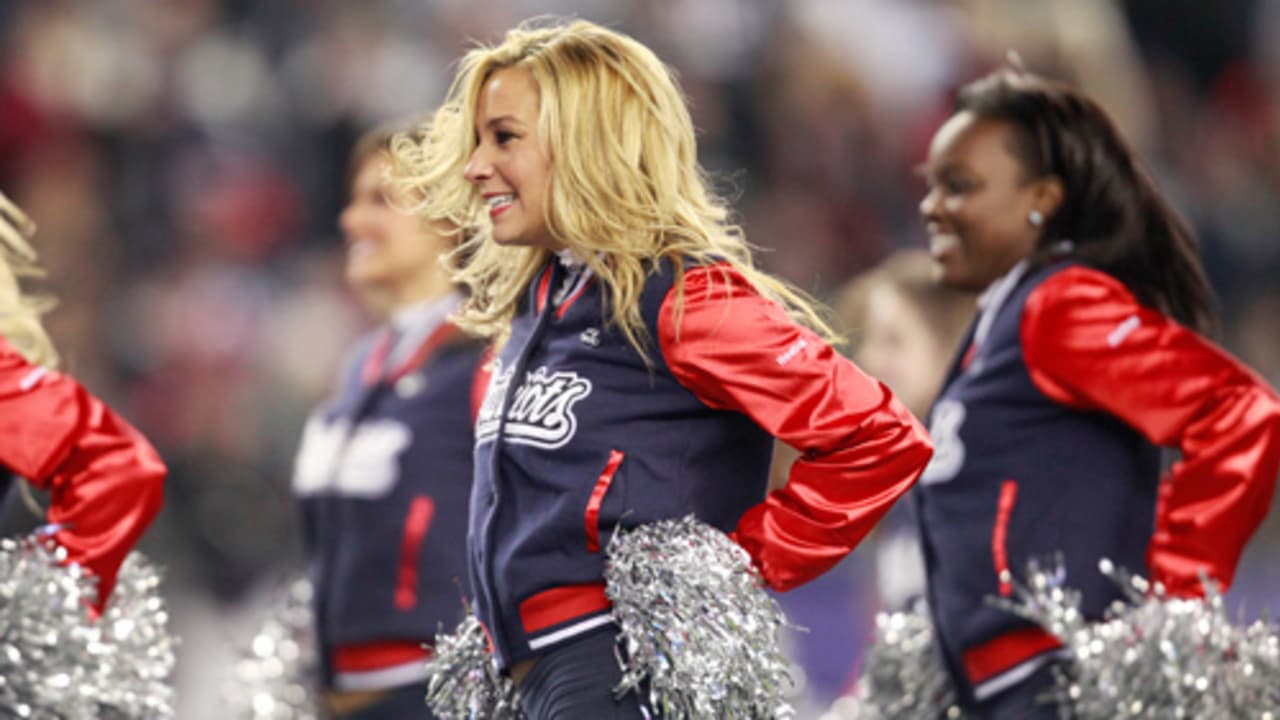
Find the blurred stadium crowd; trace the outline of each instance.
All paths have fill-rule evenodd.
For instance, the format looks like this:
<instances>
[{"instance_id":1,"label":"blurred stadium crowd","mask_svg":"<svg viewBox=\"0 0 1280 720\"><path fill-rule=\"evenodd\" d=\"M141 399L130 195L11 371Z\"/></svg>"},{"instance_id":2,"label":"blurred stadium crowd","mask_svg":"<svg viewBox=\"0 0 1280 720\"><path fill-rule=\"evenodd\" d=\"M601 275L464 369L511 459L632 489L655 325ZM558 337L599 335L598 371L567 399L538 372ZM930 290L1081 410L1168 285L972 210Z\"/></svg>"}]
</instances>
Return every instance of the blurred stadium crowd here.
<instances>
[{"instance_id":1,"label":"blurred stadium crowd","mask_svg":"<svg viewBox=\"0 0 1280 720\"><path fill-rule=\"evenodd\" d=\"M348 143L367 126L426 110L441 98L455 58L472 38L491 39L522 18L542 13L577 14L640 37L678 70L700 129L704 163L720 175L765 266L822 297L896 248L924 245L916 207L924 189L913 172L956 87L1016 51L1028 68L1074 81L1104 101L1197 229L1225 318L1221 340L1275 384L1280 384L1280 21L1278 0L365 0L11 0L0 4L0 185L40 223L37 241L61 304L48 323L73 372L137 423L159 447L172 468L166 510L142 548L164 565L181 635L179 718L217 717L216 686L234 646L280 573L298 563L298 530L287 486L305 412L326 393L343 347L366 323L342 288L338 215ZM855 557L822 586L789 602L824 630L795 640L813 708L824 706L849 678L874 600L872 565ZM1280 521L1273 516L1247 554L1232 601L1250 616L1280 598ZM850 629L828 638L830 622Z\"/></svg>"}]
</instances>

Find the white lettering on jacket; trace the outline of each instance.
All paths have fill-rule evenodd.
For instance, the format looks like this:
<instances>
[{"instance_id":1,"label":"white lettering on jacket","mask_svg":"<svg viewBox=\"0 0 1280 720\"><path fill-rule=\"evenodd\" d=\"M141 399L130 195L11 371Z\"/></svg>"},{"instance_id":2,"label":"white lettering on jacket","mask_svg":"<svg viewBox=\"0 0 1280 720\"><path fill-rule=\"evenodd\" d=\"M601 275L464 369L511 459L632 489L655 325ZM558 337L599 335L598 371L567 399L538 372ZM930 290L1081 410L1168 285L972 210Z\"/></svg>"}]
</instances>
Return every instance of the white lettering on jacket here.
<instances>
[{"instance_id":1,"label":"white lettering on jacket","mask_svg":"<svg viewBox=\"0 0 1280 720\"><path fill-rule=\"evenodd\" d=\"M1109 333L1107 337L1108 345L1113 348L1119 346L1131 333L1139 328L1141 324L1139 317L1135 314L1128 317Z\"/></svg>"},{"instance_id":2,"label":"white lettering on jacket","mask_svg":"<svg viewBox=\"0 0 1280 720\"><path fill-rule=\"evenodd\" d=\"M504 436L507 442L549 449L555 449L567 444L576 432L577 420L572 407L592 392L592 383L574 372L549 372L544 366L526 374L524 381L514 392L506 416ZM497 434L500 423L501 406L509 387L513 369L503 370L499 364L494 371L476 422L476 445L492 440Z\"/></svg>"},{"instance_id":3,"label":"white lettering on jacket","mask_svg":"<svg viewBox=\"0 0 1280 720\"><path fill-rule=\"evenodd\" d=\"M19 387L22 392L28 392L38 384L49 372L48 368L42 366L34 368L20 380Z\"/></svg>"},{"instance_id":4,"label":"white lettering on jacket","mask_svg":"<svg viewBox=\"0 0 1280 720\"><path fill-rule=\"evenodd\" d=\"M807 346L807 342L803 339L799 339L792 343L787 350L775 358L777 364L781 366L785 365L793 359Z\"/></svg>"},{"instance_id":5,"label":"white lettering on jacket","mask_svg":"<svg viewBox=\"0 0 1280 720\"><path fill-rule=\"evenodd\" d=\"M411 444L412 433L404 423L388 419L362 423L351 433L348 419L327 424L317 413L307 423L295 462L293 488L297 495L304 496L330 492L341 496L372 499L384 496L392 491L399 478L399 456Z\"/></svg>"},{"instance_id":6,"label":"white lettering on jacket","mask_svg":"<svg viewBox=\"0 0 1280 720\"><path fill-rule=\"evenodd\" d=\"M929 431L934 444L934 454L919 480L920 484L927 485L951 481L958 474L964 463L965 455L965 447L960 432L966 416L965 406L960 401L950 400L943 400L936 405L932 413L932 420Z\"/></svg>"}]
</instances>

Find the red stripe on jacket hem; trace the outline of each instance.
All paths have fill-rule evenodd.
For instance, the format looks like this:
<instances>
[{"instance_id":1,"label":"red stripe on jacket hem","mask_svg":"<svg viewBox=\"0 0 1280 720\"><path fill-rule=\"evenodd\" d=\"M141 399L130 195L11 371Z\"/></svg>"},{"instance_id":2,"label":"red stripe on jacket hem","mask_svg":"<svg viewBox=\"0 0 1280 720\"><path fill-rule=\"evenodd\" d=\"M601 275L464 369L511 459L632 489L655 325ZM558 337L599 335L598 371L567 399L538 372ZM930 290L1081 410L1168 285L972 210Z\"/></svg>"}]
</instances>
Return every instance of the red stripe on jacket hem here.
<instances>
[{"instance_id":1,"label":"red stripe on jacket hem","mask_svg":"<svg viewBox=\"0 0 1280 720\"><path fill-rule=\"evenodd\" d=\"M609 609L611 604L606 595L603 582L556 587L542 591L520 602L519 613L525 634L531 634L582 616Z\"/></svg>"},{"instance_id":2,"label":"red stripe on jacket hem","mask_svg":"<svg viewBox=\"0 0 1280 720\"><path fill-rule=\"evenodd\" d=\"M432 650L419 642L407 641L384 641L339 646L331 652L331 664L336 672L367 672L429 659L432 655Z\"/></svg>"},{"instance_id":3,"label":"red stripe on jacket hem","mask_svg":"<svg viewBox=\"0 0 1280 720\"><path fill-rule=\"evenodd\" d=\"M1011 631L963 651L962 656L963 665L971 683L977 685L1045 652L1061 648L1062 644L1057 638L1041 628L1029 627Z\"/></svg>"}]
</instances>

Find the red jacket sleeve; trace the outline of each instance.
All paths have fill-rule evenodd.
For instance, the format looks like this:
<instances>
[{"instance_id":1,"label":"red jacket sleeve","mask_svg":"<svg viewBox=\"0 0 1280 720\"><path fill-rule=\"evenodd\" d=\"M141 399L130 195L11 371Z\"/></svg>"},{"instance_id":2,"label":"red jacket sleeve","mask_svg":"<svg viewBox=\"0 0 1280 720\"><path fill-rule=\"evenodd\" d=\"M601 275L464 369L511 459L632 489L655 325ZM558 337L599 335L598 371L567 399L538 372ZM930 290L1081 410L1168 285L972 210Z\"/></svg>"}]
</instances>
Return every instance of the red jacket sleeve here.
<instances>
[{"instance_id":1,"label":"red jacket sleeve","mask_svg":"<svg viewBox=\"0 0 1280 720\"><path fill-rule=\"evenodd\" d=\"M677 291L673 288L664 302L659 319L659 341L666 362L677 380L710 407L743 413L780 440L803 451L793 466L787 484L745 513L732 536L748 551L769 586L784 591L819 576L843 558L917 479L933 452L926 432L885 386L866 375L812 332L793 322L779 305L760 296L743 276L723 266L693 268L685 274L683 313L676 308Z\"/></svg>"},{"instance_id":2,"label":"red jacket sleeve","mask_svg":"<svg viewBox=\"0 0 1280 720\"><path fill-rule=\"evenodd\" d=\"M1061 271L1033 291L1026 304L1020 328L1026 363L1035 385L1052 400L1077 409L1106 412L1123 420L1157 445L1180 448L1182 456L1161 483L1154 534L1147 553L1152 577L1180 596L1201 593L1200 570L1228 587L1244 545L1267 514L1280 464L1280 405L1274 392L1253 373L1214 344L1156 311L1142 306L1118 280L1096 270L1078 267Z\"/></svg>"},{"instance_id":3,"label":"red jacket sleeve","mask_svg":"<svg viewBox=\"0 0 1280 720\"><path fill-rule=\"evenodd\" d=\"M54 537L69 551L69 560L88 568L98 579L99 598L96 609L101 610L114 585L119 566L161 507L166 469L152 446L131 426L71 378L59 372L30 364L5 341L0 340L0 463L51 494L47 521L62 527Z\"/></svg>"}]
</instances>

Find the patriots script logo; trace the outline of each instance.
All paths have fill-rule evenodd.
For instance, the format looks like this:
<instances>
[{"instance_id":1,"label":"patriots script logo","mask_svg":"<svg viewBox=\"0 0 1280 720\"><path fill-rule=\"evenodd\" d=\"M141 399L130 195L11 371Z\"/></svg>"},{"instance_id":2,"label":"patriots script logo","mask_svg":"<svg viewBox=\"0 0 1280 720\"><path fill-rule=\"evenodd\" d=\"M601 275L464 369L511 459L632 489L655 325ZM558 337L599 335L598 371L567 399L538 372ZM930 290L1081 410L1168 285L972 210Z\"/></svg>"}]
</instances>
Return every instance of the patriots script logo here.
<instances>
[{"instance_id":1,"label":"patriots script logo","mask_svg":"<svg viewBox=\"0 0 1280 720\"><path fill-rule=\"evenodd\" d=\"M577 420L572 407L592 392L591 382L575 373L559 371L550 374L544 366L526 374L524 381L513 393L506 417L504 436L507 442L549 449L556 449L566 444L576 432ZM476 443L480 444L493 439L498 433L502 404L507 395L514 369L503 369L500 364L495 368L477 419L476 430Z\"/></svg>"}]
</instances>

